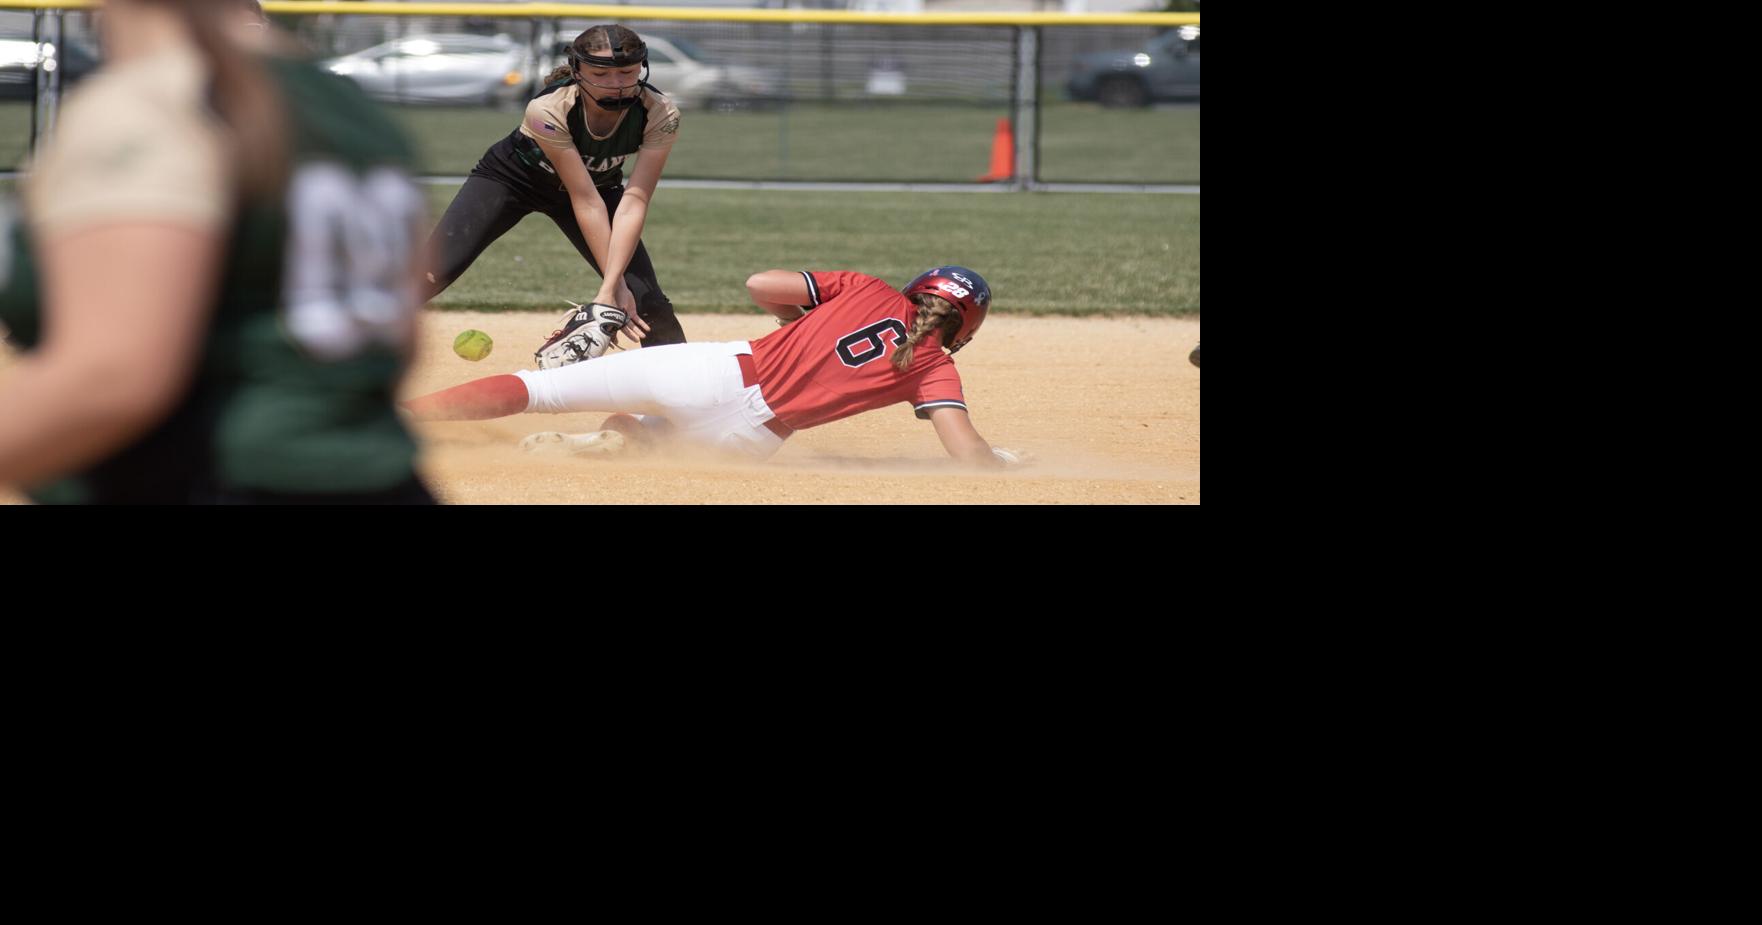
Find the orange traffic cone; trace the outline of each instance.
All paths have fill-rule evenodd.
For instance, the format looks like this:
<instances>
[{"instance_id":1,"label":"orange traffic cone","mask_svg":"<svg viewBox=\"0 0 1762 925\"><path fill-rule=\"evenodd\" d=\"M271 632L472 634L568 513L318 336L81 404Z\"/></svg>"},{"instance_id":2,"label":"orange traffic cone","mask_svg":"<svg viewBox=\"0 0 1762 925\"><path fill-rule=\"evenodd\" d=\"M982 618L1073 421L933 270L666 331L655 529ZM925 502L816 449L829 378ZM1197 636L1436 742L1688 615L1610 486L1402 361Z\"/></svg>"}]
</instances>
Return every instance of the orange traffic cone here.
<instances>
[{"instance_id":1,"label":"orange traffic cone","mask_svg":"<svg viewBox=\"0 0 1762 925\"><path fill-rule=\"evenodd\" d=\"M989 174L979 177L977 182L993 182L1009 180L1014 177L1014 146L1011 120L1006 117L998 120L993 142Z\"/></svg>"}]
</instances>

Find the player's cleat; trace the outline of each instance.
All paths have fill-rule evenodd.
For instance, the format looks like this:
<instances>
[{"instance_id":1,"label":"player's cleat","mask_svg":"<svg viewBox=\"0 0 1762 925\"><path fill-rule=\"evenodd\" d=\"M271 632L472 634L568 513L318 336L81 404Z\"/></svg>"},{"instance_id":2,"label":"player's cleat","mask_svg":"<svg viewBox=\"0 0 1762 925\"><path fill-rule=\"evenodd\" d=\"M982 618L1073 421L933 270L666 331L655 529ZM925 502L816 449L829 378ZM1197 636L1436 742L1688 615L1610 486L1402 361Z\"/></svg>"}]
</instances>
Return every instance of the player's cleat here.
<instances>
[{"instance_id":1,"label":"player's cleat","mask_svg":"<svg viewBox=\"0 0 1762 925\"><path fill-rule=\"evenodd\" d=\"M1196 345L1189 355L1190 362L1196 367L1200 367L1200 343L1196 341Z\"/></svg>"},{"instance_id":2,"label":"player's cleat","mask_svg":"<svg viewBox=\"0 0 1762 925\"><path fill-rule=\"evenodd\" d=\"M529 435L520 442L520 448L530 454L550 456L612 456L622 454L628 445L624 435L614 430L603 430L581 434L566 434L558 432L542 432Z\"/></svg>"},{"instance_id":3,"label":"player's cleat","mask_svg":"<svg viewBox=\"0 0 1762 925\"><path fill-rule=\"evenodd\" d=\"M617 307L601 303L585 305L569 302L572 307L570 313L564 317L562 325L534 354L539 369L551 369L602 356L611 344L614 336L628 321L627 313Z\"/></svg>"}]
</instances>

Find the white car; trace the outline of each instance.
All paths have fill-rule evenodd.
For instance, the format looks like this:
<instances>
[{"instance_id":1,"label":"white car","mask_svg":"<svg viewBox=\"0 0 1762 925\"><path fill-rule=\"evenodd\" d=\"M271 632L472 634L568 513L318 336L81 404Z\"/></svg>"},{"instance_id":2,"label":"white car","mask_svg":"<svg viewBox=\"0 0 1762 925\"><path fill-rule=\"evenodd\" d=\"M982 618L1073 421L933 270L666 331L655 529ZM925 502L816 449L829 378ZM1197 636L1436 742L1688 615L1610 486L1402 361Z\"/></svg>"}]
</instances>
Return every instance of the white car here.
<instances>
[{"instance_id":1,"label":"white car","mask_svg":"<svg viewBox=\"0 0 1762 925\"><path fill-rule=\"evenodd\" d=\"M777 75L749 66L717 63L697 46L686 39L644 34L643 39L649 52L649 82L665 93L681 109L732 109L752 107L776 101L780 81ZM555 65L566 62L568 39L562 39L555 47Z\"/></svg>"},{"instance_id":2,"label":"white car","mask_svg":"<svg viewBox=\"0 0 1762 925\"><path fill-rule=\"evenodd\" d=\"M523 106L543 78L527 45L504 35L436 34L406 37L322 62L329 71L355 80L371 98L392 103Z\"/></svg>"},{"instance_id":3,"label":"white car","mask_svg":"<svg viewBox=\"0 0 1762 925\"><path fill-rule=\"evenodd\" d=\"M39 44L29 39L0 39L0 99L28 100L36 96L35 81L39 69L45 74L57 71L61 73L61 88L64 93L98 66L96 54L76 44L64 42L59 49L52 43Z\"/></svg>"}]
</instances>

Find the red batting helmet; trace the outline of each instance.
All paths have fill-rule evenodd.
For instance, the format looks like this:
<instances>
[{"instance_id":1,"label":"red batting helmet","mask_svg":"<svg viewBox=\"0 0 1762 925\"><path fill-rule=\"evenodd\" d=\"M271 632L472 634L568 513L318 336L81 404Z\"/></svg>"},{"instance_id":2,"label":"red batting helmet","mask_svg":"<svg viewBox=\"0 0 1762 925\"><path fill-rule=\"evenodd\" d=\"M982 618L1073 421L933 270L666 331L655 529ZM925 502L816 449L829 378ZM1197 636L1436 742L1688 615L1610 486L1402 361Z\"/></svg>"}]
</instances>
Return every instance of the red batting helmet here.
<instances>
[{"instance_id":1,"label":"red batting helmet","mask_svg":"<svg viewBox=\"0 0 1762 925\"><path fill-rule=\"evenodd\" d=\"M908 297L918 293L928 293L941 297L955 306L961 317L961 325L950 343L946 345L952 354L965 346L974 336L985 318L991 299L991 288L980 275L968 268L957 266L942 266L925 271L906 285L901 291Z\"/></svg>"}]
</instances>

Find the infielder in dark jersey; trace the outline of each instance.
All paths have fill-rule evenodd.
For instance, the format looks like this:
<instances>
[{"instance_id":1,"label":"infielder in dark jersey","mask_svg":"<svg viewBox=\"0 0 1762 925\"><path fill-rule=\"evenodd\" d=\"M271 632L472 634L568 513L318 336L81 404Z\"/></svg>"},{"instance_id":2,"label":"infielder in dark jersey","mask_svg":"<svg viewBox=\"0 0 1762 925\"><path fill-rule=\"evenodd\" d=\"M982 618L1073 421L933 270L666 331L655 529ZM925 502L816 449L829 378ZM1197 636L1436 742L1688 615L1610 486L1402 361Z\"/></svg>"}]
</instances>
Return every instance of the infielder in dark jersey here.
<instances>
[{"instance_id":1,"label":"infielder in dark jersey","mask_svg":"<svg viewBox=\"0 0 1762 925\"><path fill-rule=\"evenodd\" d=\"M769 271L753 275L746 284L754 301L785 323L783 329L755 341L682 345L614 354L560 368L489 377L404 403L419 420L476 420L524 412L555 413L594 411L638 413L663 419L674 439L763 459L774 453L793 432L901 402L910 404L919 418L930 420L948 452L957 459L985 466L1020 462L1020 454L991 448L973 427L951 354L969 343L987 313L991 295L987 282L966 267L946 266L926 271L901 290L864 273ZM534 434L523 443L530 449L559 442L586 455L622 446L625 440L604 431L586 435Z\"/></svg>"},{"instance_id":2,"label":"infielder in dark jersey","mask_svg":"<svg viewBox=\"0 0 1762 925\"><path fill-rule=\"evenodd\" d=\"M25 182L22 221L0 238L0 320L25 356L0 376L0 484L25 486L36 501L111 503L432 503L412 469L416 446L393 404L417 315L418 241L426 223L421 193L408 176L414 153L401 132L348 81L278 52L249 0L109 0L103 20L105 67L69 97L53 138Z\"/></svg>"},{"instance_id":3,"label":"infielder in dark jersey","mask_svg":"<svg viewBox=\"0 0 1762 925\"><path fill-rule=\"evenodd\" d=\"M684 344L685 336L641 239L647 211L680 126L679 110L665 95L641 79L648 50L635 32L615 24L586 29L570 46L568 64L552 72L542 93L530 102L521 125L487 150L441 219L429 245L438 263L428 275L424 299L431 299L457 279L488 246L533 211L551 219L603 279L591 302L612 309L623 331L646 345ZM585 347L540 365L561 365L588 357ZM627 187L623 181L623 164L631 155L639 155ZM588 320L572 323L573 315L565 317L565 331ZM558 343L562 330L545 347ZM604 351L603 341L591 355Z\"/></svg>"}]
</instances>

